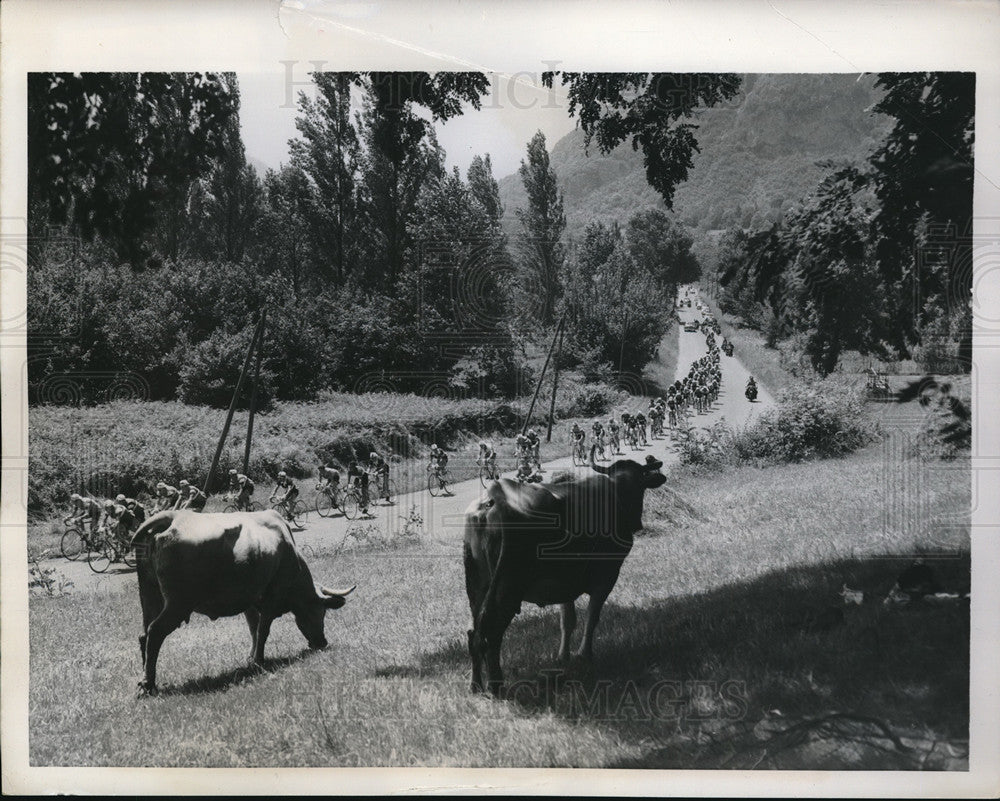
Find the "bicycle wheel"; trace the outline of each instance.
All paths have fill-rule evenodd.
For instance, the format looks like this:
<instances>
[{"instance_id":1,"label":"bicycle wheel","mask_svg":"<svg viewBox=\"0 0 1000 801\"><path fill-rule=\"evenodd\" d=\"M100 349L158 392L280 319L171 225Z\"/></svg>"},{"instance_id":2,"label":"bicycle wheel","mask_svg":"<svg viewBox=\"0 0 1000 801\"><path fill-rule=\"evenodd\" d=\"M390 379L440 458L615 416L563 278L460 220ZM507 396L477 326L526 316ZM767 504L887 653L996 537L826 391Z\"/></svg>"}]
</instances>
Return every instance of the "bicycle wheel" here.
<instances>
[{"instance_id":1,"label":"bicycle wheel","mask_svg":"<svg viewBox=\"0 0 1000 801\"><path fill-rule=\"evenodd\" d=\"M485 465L481 465L479 468L479 477L482 487L486 489L491 478L488 474L489 472Z\"/></svg>"},{"instance_id":2,"label":"bicycle wheel","mask_svg":"<svg viewBox=\"0 0 1000 801\"><path fill-rule=\"evenodd\" d=\"M335 509L335 505L329 493L321 491L316 495L315 508L320 517L325 518L332 516Z\"/></svg>"},{"instance_id":3,"label":"bicycle wheel","mask_svg":"<svg viewBox=\"0 0 1000 801\"><path fill-rule=\"evenodd\" d=\"M301 499L296 499L291 505L291 511L293 519L296 525L300 527L304 526L308 518L308 509L305 504Z\"/></svg>"},{"instance_id":4,"label":"bicycle wheel","mask_svg":"<svg viewBox=\"0 0 1000 801\"><path fill-rule=\"evenodd\" d=\"M224 513L234 513L240 511L238 507L234 504L229 504L223 509Z\"/></svg>"},{"instance_id":5,"label":"bicycle wheel","mask_svg":"<svg viewBox=\"0 0 1000 801\"><path fill-rule=\"evenodd\" d=\"M129 545L118 552L127 567L134 569L137 565L136 553L129 543Z\"/></svg>"},{"instance_id":6,"label":"bicycle wheel","mask_svg":"<svg viewBox=\"0 0 1000 801\"><path fill-rule=\"evenodd\" d=\"M247 507L247 512L254 512L261 511L262 507L259 503L253 501L249 501Z\"/></svg>"},{"instance_id":7,"label":"bicycle wheel","mask_svg":"<svg viewBox=\"0 0 1000 801\"><path fill-rule=\"evenodd\" d=\"M83 554L85 550L85 543L82 531L77 528L68 528L62 536L60 544L60 550L65 559L72 561L78 560Z\"/></svg>"},{"instance_id":8,"label":"bicycle wheel","mask_svg":"<svg viewBox=\"0 0 1000 801\"><path fill-rule=\"evenodd\" d=\"M109 545L106 541L97 545L97 549L88 551L87 560L89 567L96 573L102 573L106 572L112 561L113 554Z\"/></svg>"},{"instance_id":9,"label":"bicycle wheel","mask_svg":"<svg viewBox=\"0 0 1000 801\"><path fill-rule=\"evenodd\" d=\"M356 492L352 491L343 494L341 501L341 508L346 518L350 520L355 520L358 516L360 512L360 498Z\"/></svg>"}]
</instances>

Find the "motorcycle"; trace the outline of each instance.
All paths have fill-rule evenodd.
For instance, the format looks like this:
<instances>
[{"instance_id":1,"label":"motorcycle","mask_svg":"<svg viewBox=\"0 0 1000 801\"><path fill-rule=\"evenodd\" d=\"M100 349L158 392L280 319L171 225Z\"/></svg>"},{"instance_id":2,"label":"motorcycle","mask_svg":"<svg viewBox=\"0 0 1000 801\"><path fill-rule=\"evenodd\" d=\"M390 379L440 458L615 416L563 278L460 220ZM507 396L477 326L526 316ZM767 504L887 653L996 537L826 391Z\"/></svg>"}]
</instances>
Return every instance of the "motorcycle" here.
<instances>
[{"instance_id":1,"label":"motorcycle","mask_svg":"<svg viewBox=\"0 0 1000 801\"><path fill-rule=\"evenodd\" d=\"M748 385L745 391L745 395L749 402L754 402L756 399L758 394L756 385Z\"/></svg>"}]
</instances>

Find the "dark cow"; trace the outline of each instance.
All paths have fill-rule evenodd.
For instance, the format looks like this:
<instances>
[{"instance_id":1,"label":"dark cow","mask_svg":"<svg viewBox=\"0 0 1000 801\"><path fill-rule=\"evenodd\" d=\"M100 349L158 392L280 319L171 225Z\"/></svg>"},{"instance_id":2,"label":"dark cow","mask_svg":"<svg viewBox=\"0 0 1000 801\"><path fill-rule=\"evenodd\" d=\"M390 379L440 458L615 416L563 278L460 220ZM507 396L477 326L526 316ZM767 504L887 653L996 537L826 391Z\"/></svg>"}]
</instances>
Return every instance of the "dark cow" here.
<instances>
[{"instance_id":1,"label":"dark cow","mask_svg":"<svg viewBox=\"0 0 1000 801\"><path fill-rule=\"evenodd\" d=\"M325 648L324 619L326 610L342 607L353 588L335 591L314 583L307 565L298 551L287 524L276 511L248 513L205 514L188 511L164 511L152 517L140 526L132 539L136 552L144 631L139 640L145 670L140 692L155 694L157 656L165 638L196 612L212 619L244 613L252 635L251 664L262 664L265 644L273 620L291 611L310 648Z\"/></svg>"},{"instance_id":2,"label":"dark cow","mask_svg":"<svg viewBox=\"0 0 1000 801\"><path fill-rule=\"evenodd\" d=\"M466 511L464 558L467 591L474 625L467 635L473 667L472 691L487 690L499 697L504 682L499 658L503 635L524 601L542 606L562 604L559 659L567 659L570 639L576 625L575 600L584 593L590 597L583 639L578 655L588 659L592 656L593 638L602 606L615 585L620 569L632 546L634 533L642 528L641 517L645 490L659 487L667 480L660 470L663 463L649 456L644 464L622 459L607 467L595 465L591 451L591 467L595 472L578 479L570 475L546 484L522 485L504 478L490 485L487 499L473 503Z\"/></svg>"}]
</instances>

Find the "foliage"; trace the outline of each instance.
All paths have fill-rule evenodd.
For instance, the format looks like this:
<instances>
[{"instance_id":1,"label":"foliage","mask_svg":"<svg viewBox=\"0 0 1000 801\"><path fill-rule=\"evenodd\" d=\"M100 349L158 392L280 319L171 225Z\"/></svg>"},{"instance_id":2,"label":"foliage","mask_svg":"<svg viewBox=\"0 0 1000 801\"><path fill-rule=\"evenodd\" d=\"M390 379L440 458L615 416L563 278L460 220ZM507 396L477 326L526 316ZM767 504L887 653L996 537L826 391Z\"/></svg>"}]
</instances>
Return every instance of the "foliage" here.
<instances>
[{"instance_id":1,"label":"foliage","mask_svg":"<svg viewBox=\"0 0 1000 801\"><path fill-rule=\"evenodd\" d=\"M515 213L523 229L518 244L520 273L515 303L522 314L546 327L552 324L562 289L560 281L565 255L561 239L565 226L565 216L562 197L557 188L556 174L551 167L544 134L539 130L527 145L527 161L522 160L519 171L527 196L527 207L517 209Z\"/></svg>"},{"instance_id":2,"label":"foliage","mask_svg":"<svg viewBox=\"0 0 1000 801\"><path fill-rule=\"evenodd\" d=\"M924 420L917 439L916 452L927 458L954 459L968 452L971 447L972 431L972 417L969 399L954 394L951 382L937 380L933 375L926 375L916 381L910 382L896 394L895 400L901 403L918 399L921 406L928 408L930 412Z\"/></svg>"},{"instance_id":3,"label":"foliage","mask_svg":"<svg viewBox=\"0 0 1000 801\"><path fill-rule=\"evenodd\" d=\"M162 254L176 258L184 205L193 182L206 175L215 156L225 144L226 126L239 101L230 93L231 83L220 73L31 73L28 78L28 114L29 228L33 236L42 236L49 224L68 224L87 241L99 235L114 247L117 254L138 268L152 252L151 237L157 227L165 230Z\"/></svg>"},{"instance_id":4,"label":"foliage","mask_svg":"<svg viewBox=\"0 0 1000 801\"><path fill-rule=\"evenodd\" d=\"M814 381L787 389L780 399L777 407L764 412L756 422L736 433L733 443L738 458L742 461L757 464L769 464L842 456L862 448L878 436L878 428L866 412L860 390L839 385L831 381Z\"/></svg>"},{"instance_id":5,"label":"foliage","mask_svg":"<svg viewBox=\"0 0 1000 801\"><path fill-rule=\"evenodd\" d=\"M607 153L629 138L635 151L642 147L647 180L661 195L668 208L672 207L675 187L686 179L692 164L692 155L699 148L693 133L697 126L687 121L698 107L707 107L736 96L741 80L736 74L719 73L587 73L561 72L561 84L568 87L570 116L578 115L588 145L593 136L602 152ZM543 73L543 84L552 87L556 73Z\"/></svg>"},{"instance_id":6,"label":"foliage","mask_svg":"<svg viewBox=\"0 0 1000 801\"><path fill-rule=\"evenodd\" d=\"M74 587L74 582L68 578L57 568L41 564L39 559L45 559L51 555L48 551L44 551L36 557L30 559L28 574L28 591L37 590L49 597L61 597L70 594L70 587Z\"/></svg>"},{"instance_id":7,"label":"foliage","mask_svg":"<svg viewBox=\"0 0 1000 801\"><path fill-rule=\"evenodd\" d=\"M881 275L899 300L891 306L893 343L904 354L920 338L921 318L913 314L911 297L938 298L956 312L969 306L972 292L971 249L973 166L976 74L947 71L916 73L879 73L877 84L886 93L874 109L893 118L893 127L871 158L868 179L878 200L878 211L871 226ZM971 363L971 326L962 332L960 357Z\"/></svg>"}]
</instances>

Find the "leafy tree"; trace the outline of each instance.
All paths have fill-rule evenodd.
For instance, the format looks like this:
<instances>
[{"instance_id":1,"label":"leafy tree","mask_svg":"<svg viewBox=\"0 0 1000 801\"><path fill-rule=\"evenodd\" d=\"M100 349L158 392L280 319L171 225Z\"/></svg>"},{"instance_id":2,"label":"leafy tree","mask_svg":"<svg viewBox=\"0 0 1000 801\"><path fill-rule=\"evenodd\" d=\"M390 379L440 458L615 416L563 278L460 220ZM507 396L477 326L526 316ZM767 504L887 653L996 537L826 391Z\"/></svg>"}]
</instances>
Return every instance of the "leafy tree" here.
<instances>
[{"instance_id":1,"label":"leafy tree","mask_svg":"<svg viewBox=\"0 0 1000 801\"><path fill-rule=\"evenodd\" d=\"M235 107L229 85L220 73L30 73L28 79L28 111L29 229L33 238L43 236L48 225L71 225L86 241L101 236L132 266L141 266L152 250L149 238L157 227L166 228L164 245L168 255L176 255L181 224L177 216L187 200L192 182L206 174L223 143L225 126Z\"/></svg>"},{"instance_id":2,"label":"leafy tree","mask_svg":"<svg viewBox=\"0 0 1000 801\"><path fill-rule=\"evenodd\" d=\"M627 225L626 236L630 252L637 265L648 272L666 288L668 294L673 295L677 284L695 282L701 274L697 260L691 251L693 240L689 233L671 217L656 208L632 215Z\"/></svg>"},{"instance_id":3,"label":"leafy tree","mask_svg":"<svg viewBox=\"0 0 1000 801\"><path fill-rule=\"evenodd\" d=\"M518 240L522 274L519 308L530 313L542 325L551 325L554 321L554 312L561 293L560 279L565 255L561 239L566 224L562 196L557 187L556 175L551 167L544 134L539 130L527 145L527 161L522 160L519 172L527 194L527 209L516 209L516 215L522 226L522 237Z\"/></svg>"},{"instance_id":4,"label":"leafy tree","mask_svg":"<svg viewBox=\"0 0 1000 801\"><path fill-rule=\"evenodd\" d=\"M360 234L356 192L360 155L360 142L351 118L350 76L346 73L317 72L312 76L319 96L314 102L304 92L299 95L299 115L295 123L303 139L289 140L291 162L309 177L312 191L308 211L308 219L315 251L321 256L322 269L330 269L330 277L340 284L357 259L356 244Z\"/></svg>"},{"instance_id":5,"label":"leafy tree","mask_svg":"<svg viewBox=\"0 0 1000 801\"><path fill-rule=\"evenodd\" d=\"M886 92L874 109L895 119L892 129L870 159L870 170L864 178L872 184L879 206L873 225L879 267L888 288L894 290L893 342L904 354L918 339L923 317L913 313L913 298L939 298L961 316L968 311L972 291L971 244L975 89L975 73L950 72L880 73L876 85ZM962 355L971 363L971 324L962 335Z\"/></svg>"},{"instance_id":6,"label":"leafy tree","mask_svg":"<svg viewBox=\"0 0 1000 801\"><path fill-rule=\"evenodd\" d=\"M368 217L380 234L377 262L383 262L368 278L370 283L393 285L402 271L409 242L407 223L422 182L429 175L440 170L443 161L435 137L432 123L446 121L462 113L464 103L481 109L481 98L488 91L489 83L484 74L472 72L359 72L348 74L352 83L366 92L363 119L365 154L363 159ZM430 121L418 115L418 107L430 113Z\"/></svg>"},{"instance_id":7,"label":"leafy tree","mask_svg":"<svg viewBox=\"0 0 1000 801\"><path fill-rule=\"evenodd\" d=\"M692 166L692 157L698 146L694 133L696 125L682 120L690 119L698 107L712 106L737 95L741 82L738 75L730 73L609 73L549 72L543 74L543 83L551 88L556 74L560 75L562 85L568 86L569 114L578 116L588 144L595 137L601 152L608 153L629 138L635 151L642 148L648 183L659 192L668 208L672 208L676 186L685 181Z\"/></svg>"},{"instance_id":8,"label":"leafy tree","mask_svg":"<svg viewBox=\"0 0 1000 801\"><path fill-rule=\"evenodd\" d=\"M500 198L499 185L493 174L490 156L487 154L483 157L477 155L473 157L467 172L467 179L470 190L475 200L483 210L493 226L499 230L504 211Z\"/></svg>"},{"instance_id":9,"label":"leafy tree","mask_svg":"<svg viewBox=\"0 0 1000 801\"><path fill-rule=\"evenodd\" d=\"M269 170L264 179L265 211L261 214L259 244L256 260L282 279L282 295L287 294L287 287L298 298L311 277L308 267L312 259L307 222L311 196L308 178L301 169L291 166L284 166L278 171Z\"/></svg>"},{"instance_id":10,"label":"leafy tree","mask_svg":"<svg viewBox=\"0 0 1000 801\"><path fill-rule=\"evenodd\" d=\"M240 129L239 110L239 88L235 74L226 74L224 78L233 99L234 112L225 124L222 145L209 176L198 184L192 202L190 231L195 243L194 250L203 258L217 257L234 263L242 260L251 243L255 225L261 212L262 184L254 168L247 163Z\"/></svg>"}]
</instances>

